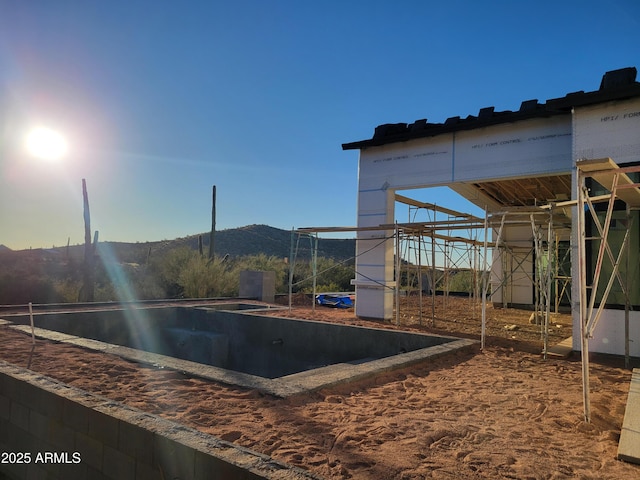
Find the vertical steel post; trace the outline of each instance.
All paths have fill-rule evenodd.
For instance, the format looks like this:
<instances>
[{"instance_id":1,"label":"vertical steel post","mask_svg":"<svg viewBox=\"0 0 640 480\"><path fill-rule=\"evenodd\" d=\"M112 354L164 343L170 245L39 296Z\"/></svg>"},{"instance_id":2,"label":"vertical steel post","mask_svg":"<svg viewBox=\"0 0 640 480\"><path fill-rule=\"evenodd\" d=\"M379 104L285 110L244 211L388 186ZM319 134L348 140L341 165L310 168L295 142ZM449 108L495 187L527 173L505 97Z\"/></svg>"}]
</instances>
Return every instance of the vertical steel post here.
<instances>
[{"instance_id":1,"label":"vertical steel post","mask_svg":"<svg viewBox=\"0 0 640 480\"><path fill-rule=\"evenodd\" d=\"M395 260L395 302L396 304L395 309L396 325L399 326L400 310L400 301L399 301L400 283L401 277L400 273L401 263L401 255L400 232L399 227L397 221L395 223L396 253Z\"/></svg>"},{"instance_id":2,"label":"vertical steel post","mask_svg":"<svg viewBox=\"0 0 640 480\"><path fill-rule=\"evenodd\" d=\"M418 234L417 238L418 254L418 284L419 306L419 323L422 327L423 323L423 294L422 271L422 240L423 230L421 229Z\"/></svg>"},{"instance_id":3,"label":"vertical steel post","mask_svg":"<svg viewBox=\"0 0 640 480\"><path fill-rule=\"evenodd\" d=\"M587 293L586 270L586 251L585 198L585 179L579 167L576 167L577 195L577 211L578 249L579 291L579 304L580 326L582 379L583 389L583 399L584 419L589 424L591 417L590 402L589 355L589 341L587 329ZM596 295L593 290L590 295Z\"/></svg>"},{"instance_id":4,"label":"vertical steel post","mask_svg":"<svg viewBox=\"0 0 640 480\"><path fill-rule=\"evenodd\" d=\"M629 290L630 270L631 266L630 259L630 250L627 244L626 252L625 267L626 265L625 278L625 328L625 368L629 369L630 361L630 341L629 337L630 333L630 326L629 322L630 312L630 297ZM630 232L632 221L631 212L628 204L626 207L626 224L627 232Z\"/></svg>"},{"instance_id":5,"label":"vertical steel post","mask_svg":"<svg viewBox=\"0 0 640 480\"><path fill-rule=\"evenodd\" d=\"M313 281L312 279L313 287L312 301L313 303L312 310L315 311L316 307L316 300L317 278L317 259L318 243L318 239L317 232L315 232L315 235L310 235L309 237L311 246L312 258L312 273Z\"/></svg>"},{"instance_id":6,"label":"vertical steel post","mask_svg":"<svg viewBox=\"0 0 640 480\"><path fill-rule=\"evenodd\" d=\"M432 271L432 280L431 284L432 294L432 311L431 326L433 327L435 324L435 315L436 293L436 271L435 248L435 233L432 229L431 234L431 251L432 257L431 259L432 263L431 267ZM435 226L437 211L435 205L434 206L434 210L433 221Z\"/></svg>"},{"instance_id":7,"label":"vertical steel post","mask_svg":"<svg viewBox=\"0 0 640 480\"><path fill-rule=\"evenodd\" d=\"M487 300L488 278L489 275L487 271L488 263L487 259L488 247L488 233L489 229L488 218L488 211L485 205L484 240L484 253L482 275L482 307L481 309L482 313L481 336L481 348L483 351L485 347L486 325L486 304Z\"/></svg>"},{"instance_id":8,"label":"vertical steel post","mask_svg":"<svg viewBox=\"0 0 640 480\"><path fill-rule=\"evenodd\" d=\"M544 321L544 359L547 359L548 342L549 332L549 325L551 310L551 296L553 272L553 263L552 252L554 252L553 242L554 238L553 233L554 233L553 226L553 205L549 210L549 220L547 236L547 268L546 272L547 276L546 285L546 309Z\"/></svg>"}]
</instances>

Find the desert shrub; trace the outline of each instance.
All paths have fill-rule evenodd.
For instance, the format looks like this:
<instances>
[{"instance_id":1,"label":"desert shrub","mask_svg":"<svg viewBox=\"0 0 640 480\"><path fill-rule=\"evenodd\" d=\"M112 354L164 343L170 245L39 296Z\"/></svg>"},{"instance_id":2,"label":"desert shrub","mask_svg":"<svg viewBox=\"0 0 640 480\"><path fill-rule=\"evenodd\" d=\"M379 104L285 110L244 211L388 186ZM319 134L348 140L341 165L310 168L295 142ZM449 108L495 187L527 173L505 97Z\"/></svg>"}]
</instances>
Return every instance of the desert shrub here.
<instances>
[{"instance_id":1,"label":"desert shrub","mask_svg":"<svg viewBox=\"0 0 640 480\"><path fill-rule=\"evenodd\" d=\"M138 298L143 299L156 299L167 298L166 292L160 283L158 279L151 270L142 266L136 274L135 279L136 289L138 293Z\"/></svg>"},{"instance_id":2,"label":"desert shrub","mask_svg":"<svg viewBox=\"0 0 640 480\"><path fill-rule=\"evenodd\" d=\"M289 264L283 257L260 254L238 257L216 258L212 261L194 249L184 246L148 258L148 263L123 262L118 250L107 244L101 245L97 252L94 273L94 301L133 301L139 299L225 297L237 296L239 292L239 277L242 270L274 271L276 275L276 293L288 292ZM81 257L67 256L52 256L44 261L34 253L28 252L20 255L0 255L0 304L49 303L76 302L83 283L83 261ZM355 275L354 267L325 258L319 258L317 262L317 291L349 291L353 289L351 282ZM310 261L297 261L294 282L294 292L312 290L312 270Z\"/></svg>"},{"instance_id":3,"label":"desert shrub","mask_svg":"<svg viewBox=\"0 0 640 480\"><path fill-rule=\"evenodd\" d=\"M474 285L474 279L475 273L469 270L461 270L450 276L448 284L448 289L452 292L456 292L473 293Z\"/></svg>"},{"instance_id":4,"label":"desert shrub","mask_svg":"<svg viewBox=\"0 0 640 480\"><path fill-rule=\"evenodd\" d=\"M227 270L225 264L217 260L211 260L196 253L190 258L189 258L178 276L178 283L184 290L185 297L194 298L237 296L238 292L238 276L234 274L233 270Z\"/></svg>"},{"instance_id":5,"label":"desert shrub","mask_svg":"<svg viewBox=\"0 0 640 480\"><path fill-rule=\"evenodd\" d=\"M179 283L180 274L193 256L197 254L195 251L187 247L182 247L172 250L161 256L157 256L153 257L148 268L149 275L153 277L158 288L163 293L163 297L168 298L178 298L184 296L184 287Z\"/></svg>"},{"instance_id":6,"label":"desert shrub","mask_svg":"<svg viewBox=\"0 0 640 480\"><path fill-rule=\"evenodd\" d=\"M59 298L61 303L72 303L77 301L78 297L78 293L81 286L81 282L77 280L68 278L64 279L54 279L53 286Z\"/></svg>"},{"instance_id":7,"label":"desert shrub","mask_svg":"<svg viewBox=\"0 0 640 480\"><path fill-rule=\"evenodd\" d=\"M321 257L317 259L317 264L316 291L352 291L353 287L350 282L355 276L355 269L353 265L336 262L335 260ZM298 262L294 271L294 285L293 292L299 292L310 293L313 289L313 267L311 262Z\"/></svg>"},{"instance_id":8,"label":"desert shrub","mask_svg":"<svg viewBox=\"0 0 640 480\"><path fill-rule=\"evenodd\" d=\"M14 276L5 274L0 277L0 304L26 304L30 302L35 303L60 303L62 300L55 288L54 283L50 278L40 275L33 274L20 276Z\"/></svg>"}]
</instances>

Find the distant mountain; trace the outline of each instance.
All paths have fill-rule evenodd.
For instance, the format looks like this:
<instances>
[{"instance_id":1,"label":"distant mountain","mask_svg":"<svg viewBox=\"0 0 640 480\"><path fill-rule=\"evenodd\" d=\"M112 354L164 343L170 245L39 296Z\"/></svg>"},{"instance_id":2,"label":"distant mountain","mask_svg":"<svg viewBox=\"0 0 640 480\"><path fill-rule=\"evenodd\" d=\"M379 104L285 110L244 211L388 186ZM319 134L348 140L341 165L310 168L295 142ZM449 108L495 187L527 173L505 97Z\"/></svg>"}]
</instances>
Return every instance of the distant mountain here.
<instances>
[{"instance_id":1,"label":"distant mountain","mask_svg":"<svg viewBox=\"0 0 640 480\"><path fill-rule=\"evenodd\" d=\"M290 255L292 239L292 232L264 225L250 225L242 227L217 231L215 235L215 256L220 257L227 255L234 257L261 254L285 258ZM208 232L170 240L132 243L120 242L100 241L98 245L98 251L103 256L109 255L121 262L144 263L147 257L161 255L176 248L185 247L197 250L200 236L202 238L203 252L208 255L210 236ZM355 256L355 239L328 239L318 238L318 256L329 258L340 261L351 259ZM82 258L84 250L84 245L75 245L68 247L60 247L44 250L37 249L31 252L40 251L41 255L50 255L55 252L78 259ZM299 241L296 233L293 240L298 246L298 259L310 258L311 243L308 237L302 236Z\"/></svg>"},{"instance_id":2,"label":"distant mountain","mask_svg":"<svg viewBox=\"0 0 640 480\"><path fill-rule=\"evenodd\" d=\"M53 303L73 301L77 299L77 286L82 280L82 267L84 260L84 245L72 245L60 247L14 250L0 247L0 304ZM200 237L205 256L209 251L209 233L164 241L127 243L123 242L98 242L96 248L102 268L97 269L102 295L111 298L109 279L112 265L127 264L128 271L145 273L146 269L136 269L137 265L148 265L158 260L161 264L167 253L178 248L189 248L197 252ZM260 254L282 258L290 256L292 240L292 232L263 225L251 225L239 228L217 231L215 238L215 251L217 259L228 255L232 258ZM355 239L318 239L318 256L351 263L355 253ZM302 262L311 260L311 250L308 236L299 239L294 235L294 243L299 245L297 259ZM171 285L164 288L162 295L171 297L180 294L180 290ZM155 290L147 295L156 295L159 290ZM144 282L144 277L137 278L134 274L135 279Z\"/></svg>"},{"instance_id":3,"label":"distant mountain","mask_svg":"<svg viewBox=\"0 0 640 480\"><path fill-rule=\"evenodd\" d=\"M214 243L215 247L215 255L220 256L228 255L233 256L253 255L263 253L269 256L286 257L290 255L292 240L292 232L264 225L250 225L233 229L222 230L215 233ZM328 239L318 238L318 256L330 258L337 260L345 260L355 256L355 239ZM310 257L311 243L308 237L303 236L298 240L297 234L293 238L294 246L298 244L298 257ZM198 235L185 238L185 244L193 248L198 248ZM202 233L203 248L208 252L209 246L209 233Z\"/></svg>"}]
</instances>

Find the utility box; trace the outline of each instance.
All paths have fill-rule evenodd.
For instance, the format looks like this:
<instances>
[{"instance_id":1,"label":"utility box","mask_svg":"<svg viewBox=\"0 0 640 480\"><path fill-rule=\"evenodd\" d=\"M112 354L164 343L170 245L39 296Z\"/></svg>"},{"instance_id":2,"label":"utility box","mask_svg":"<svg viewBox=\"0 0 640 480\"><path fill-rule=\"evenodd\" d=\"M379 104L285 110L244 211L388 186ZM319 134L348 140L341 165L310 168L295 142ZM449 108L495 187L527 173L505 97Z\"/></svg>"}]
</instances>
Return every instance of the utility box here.
<instances>
[{"instance_id":1,"label":"utility box","mask_svg":"<svg viewBox=\"0 0 640 480\"><path fill-rule=\"evenodd\" d=\"M240 271L239 292L239 296L245 298L251 298L266 302L273 303L275 300L275 280L276 276L274 271Z\"/></svg>"}]
</instances>

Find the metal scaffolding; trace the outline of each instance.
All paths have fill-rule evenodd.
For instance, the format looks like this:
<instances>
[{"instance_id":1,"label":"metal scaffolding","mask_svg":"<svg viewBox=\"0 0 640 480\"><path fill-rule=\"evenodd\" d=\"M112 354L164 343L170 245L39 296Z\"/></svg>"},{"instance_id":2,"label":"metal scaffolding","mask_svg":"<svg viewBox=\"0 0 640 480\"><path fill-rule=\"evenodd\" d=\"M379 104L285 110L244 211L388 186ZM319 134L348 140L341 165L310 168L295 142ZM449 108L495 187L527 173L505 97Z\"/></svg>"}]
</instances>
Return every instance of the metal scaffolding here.
<instances>
[{"instance_id":1,"label":"metal scaffolding","mask_svg":"<svg viewBox=\"0 0 640 480\"><path fill-rule=\"evenodd\" d=\"M506 211L487 213L487 225L495 232L495 239L490 246L488 241L485 248L492 248L498 261L493 264L500 266L500 276L492 269L493 287L489 297L500 293L503 307L510 305L512 300L512 285L514 281L522 280L533 287L533 302L534 310L533 317L536 324L540 325L543 344L543 356L547 357L549 328L552 306L557 314L560 301L557 285L562 280L564 289L570 279L558 275L560 262L558 245L561 234L570 235L570 221L564 213L564 207L550 203L534 207L515 207ZM505 239L505 227L522 227L530 230L532 236L514 241ZM485 331L486 314L483 310L482 323L482 331ZM484 332L482 341L484 345Z\"/></svg>"},{"instance_id":2,"label":"metal scaffolding","mask_svg":"<svg viewBox=\"0 0 640 480\"><path fill-rule=\"evenodd\" d=\"M469 298L474 309L480 305L479 319L481 323L481 348L485 347L486 317L486 303L499 289L502 294L502 304L509 305L508 286L515 275L522 277L529 285L533 285L535 294L534 307L536 320L540 317L541 335L544 345L543 354L547 353L549 320L552 307L558 308L558 289L553 286L562 280L564 291L570 278L557 276L558 260L558 233L568 231L570 220L564 215L565 205L548 204L535 207L515 207L501 212L485 213L485 219L469 214L456 211L396 194L394 200L409 207L409 222L361 228L355 227L310 227L297 230L298 242L294 242L292 233L292 259L296 259L297 245L300 237L321 232L340 232L381 230L394 232L393 237L384 237L381 242L395 240L394 292L395 296L395 323L400 325L401 293L409 294L412 289L418 294L420 324L424 324L423 294L428 293L431 297L430 325L434 325L436 318L436 292L442 293L442 305L446 310L451 278L462 271L468 271L473 282ZM525 226L531 229L531 236L516 243L504 240L505 229L514 226ZM490 290L491 262L501 261L502 269L499 279ZM527 260L532 263L531 271L522 266ZM490 230L496 232L493 240L489 240ZM292 289L293 273L290 272L290 294ZM490 262L490 250L494 257ZM289 266L293 270L295 261Z\"/></svg>"},{"instance_id":3,"label":"metal scaffolding","mask_svg":"<svg viewBox=\"0 0 640 480\"><path fill-rule=\"evenodd\" d=\"M399 286L396 290L396 324L400 324L400 281L404 273L406 278L405 287L407 296L413 288L417 291L419 306L419 323L423 325L423 294L428 293L431 297L430 325L434 325L436 317L436 292L442 292L442 306L446 309L452 280L454 276L464 271L469 272L472 282L472 287L469 298L474 305L480 302L480 286L482 279L482 263L483 241L479 240L486 226L483 219L470 214L456 211L396 194L395 201L408 206L409 223L396 224L396 279Z\"/></svg>"},{"instance_id":4,"label":"metal scaffolding","mask_svg":"<svg viewBox=\"0 0 640 480\"><path fill-rule=\"evenodd\" d=\"M623 294L625 305L625 362L628 366L629 352L629 312L631 307L630 296L630 257L628 249L633 218L631 212L640 209L640 183L634 183L627 174L640 172L640 166L620 168L611 158L580 160L576 162L577 190L577 217L580 296L579 306L583 388L584 418L589 423L591 418L589 374L589 341L604 310L616 280ZM626 228L621 245L613 245L610 235L616 200L624 202L625 210L625 221L620 223ZM597 186L588 184L594 180L610 193L592 195ZM587 271L587 256L591 256L593 269ZM610 271L606 272L603 267L608 260ZM596 209L598 203L605 205L607 209ZM624 262L626 275L620 274ZM606 283L603 290L600 286L601 279ZM597 213L604 213L604 218Z\"/></svg>"},{"instance_id":5,"label":"metal scaffolding","mask_svg":"<svg viewBox=\"0 0 640 480\"><path fill-rule=\"evenodd\" d=\"M300 246L300 242L301 238L308 238L310 246L312 273L313 305L313 310L315 310L315 298L317 282L317 265L318 237L317 232L304 232L292 230L291 235L289 265L288 298L290 312L292 309L292 303L295 268ZM300 283L301 283L308 279L303 279Z\"/></svg>"},{"instance_id":6,"label":"metal scaffolding","mask_svg":"<svg viewBox=\"0 0 640 480\"><path fill-rule=\"evenodd\" d=\"M289 301L290 309L294 279L294 271L301 238L308 237L312 243L311 254L313 277L318 274L315 264L317 257L317 233L338 233L368 231L394 231L393 236L382 238L380 242L394 241L395 254L394 283L394 287L395 301L395 322L399 325L400 309L401 277L406 274L407 282L406 287L416 282L420 305L420 324L423 316L422 302L424 290L432 295L431 324L435 321L435 300L436 290L444 291L445 298L445 308L452 271L467 270L471 272L474 287L470 297L476 303L480 301L480 286L487 263L482 257L484 242L477 239L486 226L484 219L468 214L421 202L396 194L396 201L408 205L414 211L410 222L370 227L305 227L292 231L291 242L289 281ZM428 211L434 215L426 221L416 221L418 212ZM436 265L436 258L441 259L442 264ZM454 233L464 231L462 237ZM436 215L444 215L443 219L436 218ZM460 266L462 261L468 264L464 267ZM313 294L315 298L316 293L314 281Z\"/></svg>"},{"instance_id":7,"label":"metal scaffolding","mask_svg":"<svg viewBox=\"0 0 640 480\"><path fill-rule=\"evenodd\" d=\"M506 208L503 212L485 212L484 219L418 201L396 194L395 201L409 205L409 222L363 228L349 227L306 228L295 231L299 236L315 234L315 245L312 250L317 252L317 233L371 230L394 231L393 236L385 236L380 242L395 241L395 282L391 288L395 288L396 323L399 323L401 278L404 271L409 285L416 281L420 304L420 320L422 324L422 295L425 290L432 295L431 322L435 322L435 292L439 289L447 296L450 273L461 268L456 262L464 260L466 268L473 272L474 283L472 299L482 301L481 347L485 346L486 302L500 290L503 304L509 304L508 283L516 272L525 275L534 289L534 314L542 319L541 328L545 357L548 346L549 320L552 310L558 311L560 299L569 298L571 275L561 269L570 251L559 249L560 239L570 239L572 245L577 245L577 286L579 311L584 413L586 422L591 421L589 374L589 343L611 296L616 294L615 305L625 304L625 365L629 364L630 311L637 302L638 285L631 285L639 276L640 265L631 264L630 241L639 242L631 230L640 207L640 183L632 181L631 176L640 174L640 166L619 166L610 158L577 160L576 165L576 199L529 207ZM504 239L505 229L517 225L530 227L531 238L514 241ZM494 276L493 289L489 288L489 275L496 268L501 269L498 281ZM298 247L292 231L291 259L295 259ZM418 213L429 212L427 221L416 221ZM291 296L294 264L291 264L289 292ZM618 232L616 242L612 241L612 224ZM488 259L490 248L493 253L491 270ZM317 275L313 253L313 276ZM466 229L466 236L454 235ZM638 262L637 251L632 261ZM494 239L489 239L490 229Z\"/></svg>"}]
</instances>

